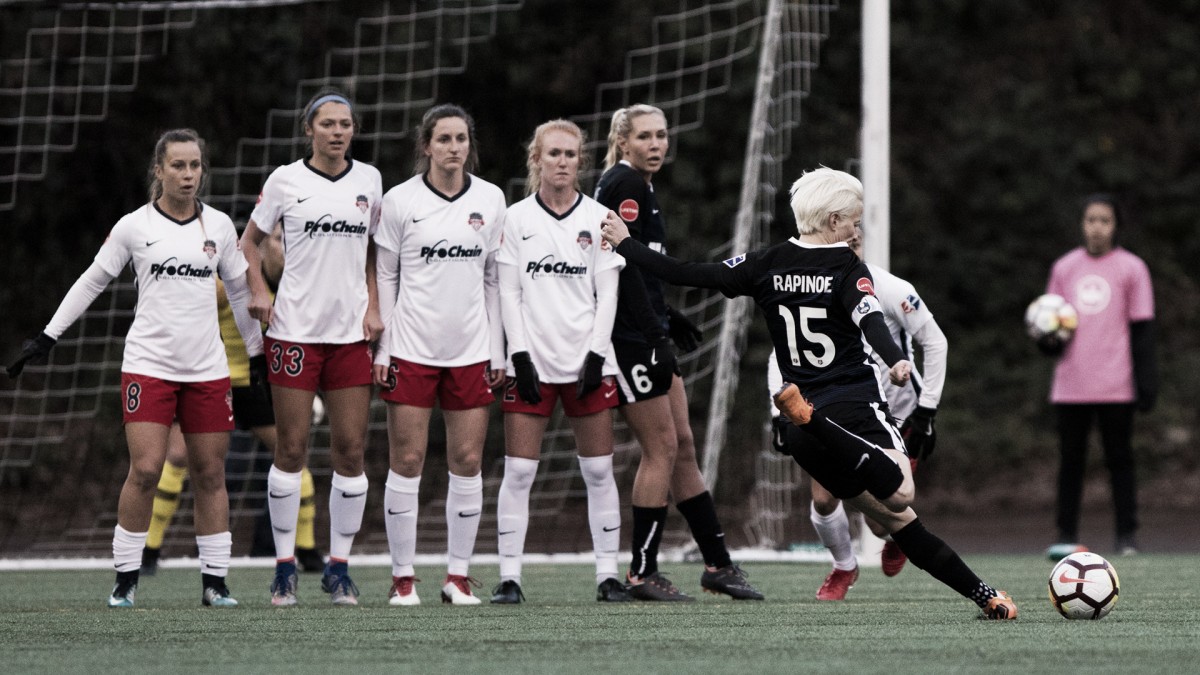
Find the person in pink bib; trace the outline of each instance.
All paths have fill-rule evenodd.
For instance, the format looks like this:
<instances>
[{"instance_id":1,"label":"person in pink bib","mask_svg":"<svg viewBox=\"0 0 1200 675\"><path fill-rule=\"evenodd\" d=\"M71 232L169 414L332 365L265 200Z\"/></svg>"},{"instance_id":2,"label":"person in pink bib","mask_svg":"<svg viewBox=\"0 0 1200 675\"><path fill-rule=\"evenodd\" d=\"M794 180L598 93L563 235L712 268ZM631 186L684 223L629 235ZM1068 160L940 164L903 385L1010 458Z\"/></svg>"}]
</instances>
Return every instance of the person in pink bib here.
<instances>
[{"instance_id":1,"label":"person in pink bib","mask_svg":"<svg viewBox=\"0 0 1200 675\"><path fill-rule=\"evenodd\" d=\"M1084 199L1082 224L1083 243L1054 262L1045 292L1063 296L1079 313L1079 325L1068 344L1041 344L1042 350L1058 356L1049 399L1056 409L1061 459L1058 483L1057 524L1060 538L1048 553L1076 551L1079 546L1078 527L1089 431L1094 423L1098 426L1112 487L1116 522L1116 550L1123 554L1136 553L1137 506L1132 437L1134 412L1152 410L1158 392L1153 329L1155 310L1150 272L1142 259L1116 244L1121 221L1119 208L1112 196L1097 194Z\"/></svg>"}]
</instances>

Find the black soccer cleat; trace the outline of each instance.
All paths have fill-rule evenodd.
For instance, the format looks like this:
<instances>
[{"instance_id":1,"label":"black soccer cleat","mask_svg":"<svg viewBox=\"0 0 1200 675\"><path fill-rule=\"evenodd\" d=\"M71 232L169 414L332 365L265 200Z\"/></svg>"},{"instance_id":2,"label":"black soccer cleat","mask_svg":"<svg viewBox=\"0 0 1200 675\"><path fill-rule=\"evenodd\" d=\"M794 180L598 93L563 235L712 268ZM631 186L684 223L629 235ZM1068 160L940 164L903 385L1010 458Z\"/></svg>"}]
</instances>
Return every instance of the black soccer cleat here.
<instances>
[{"instance_id":1,"label":"black soccer cleat","mask_svg":"<svg viewBox=\"0 0 1200 675\"><path fill-rule=\"evenodd\" d=\"M732 564L712 570L706 569L702 574L700 582L703 589L707 592L714 594L723 594L737 600L763 600L764 596L747 581L747 574L736 564Z\"/></svg>"},{"instance_id":2,"label":"black soccer cleat","mask_svg":"<svg viewBox=\"0 0 1200 675\"><path fill-rule=\"evenodd\" d=\"M490 602L493 604L520 604L525 599L520 585L516 581L510 580L505 580L493 589L493 593Z\"/></svg>"},{"instance_id":3,"label":"black soccer cleat","mask_svg":"<svg viewBox=\"0 0 1200 675\"><path fill-rule=\"evenodd\" d=\"M598 584L596 598L598 602L629 602L633 600L626 588L623 584L615 578L609 578Z\"/></svg>"},{"instance_id":4,"label":"black soccer cleat","mask_svg":"<svg viewBox=\"0 0 1200 675\"><path fill-rule=\"evenodd\" d=\"M161 548L152 548L147 546L143 548L140 571L140 575L145 576L154 576L156 573L161 552Z\"/></svg>"},{"instance_id":5,"label":"black soccer cleat","mask_svg":"<svg viewBox=\"0 0 1200 675\"><path fill-rule=\"evenodd\" d=\"M295 556L298 566L305 572L323 572L325 567L326 562L317 548L297 548L295 551Z\"/></svg>"},{"instance_id":6,"label":"black soccer cleat","mask_svg":"<svg viewBox=\"0 0 1200 675\"><path fill-rule=\"evenodd\" d=\"M634 600L668 602L690 602L695 600L678 589L661 573L656 571L636 581L631 577L626 587L628 593Z\"/></svg>"}]
</instances>

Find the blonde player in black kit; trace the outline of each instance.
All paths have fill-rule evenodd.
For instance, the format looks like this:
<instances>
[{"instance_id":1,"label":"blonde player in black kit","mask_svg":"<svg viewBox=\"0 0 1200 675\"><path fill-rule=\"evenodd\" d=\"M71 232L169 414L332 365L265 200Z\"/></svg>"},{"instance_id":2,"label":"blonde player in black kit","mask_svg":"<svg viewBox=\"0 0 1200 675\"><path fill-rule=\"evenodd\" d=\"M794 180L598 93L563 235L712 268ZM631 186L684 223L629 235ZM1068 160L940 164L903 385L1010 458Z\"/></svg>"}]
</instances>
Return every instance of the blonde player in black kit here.
<instances>
[{"instance_id":1,"label":"blonde player in black kit","mask_svg":"<svg viewBox=\"0 0 1200 675\"><path fill-rule=\"evenodd\" d=\"M885 412L875 364L863 347L863 337L889 366L891 382L900 385L909 379L911 366L889 334L868 270L846 244L863 214L862 184L851 175L823 167L803 175L790 189L800 237L766 249L736 256L720 263L683 263L656 252L634 239L619 218L606 218L602 234L628 262L673 283L719 290L728 297L752 296L766 319L785 385L776 398L777 405L793 424L787 428L787 447L795 460L833 495L848 502L884 527L914 564L978 605L985 619L1016 619L1017 609L1012 600L978 578L950 547L925 529L910 506L914 498L911 471L901 436ZM820 439L824 452L802 442L802 433Z\"/></svg>"},{"instance_id":2,"label":"blonde player in black kit","mask_svg":"<svg viewBox=\"0 0 1200 675\"><path fill-rule=\"evenodd\" d=\"M690 321L666 304L662 283L656 278L643 276L635 266L627 266L621 273L617 315L613 331L613 347L619 366L618 380L621 411L643 450L633 488L632 503L633 518L632 561L627 577L630 594L636 599L654 601L691 601L658 571L657 554L667 516L668 499L673 498L687 522L706 565L700 581L703 590L740 599L762 600L763 596L747 582L745 573L730 558L712 498L699 471L683 381L677 372L671 340L685 352L696 348L700 333ZM613 116L609 133L605 170L596 188L595 199L615 212L627 223L633 237L655 251L665 251L664 219L651 182L665 160L669 144L666 118L660 109L640 103L617 111Z\"/></svg>"}]
</instances>

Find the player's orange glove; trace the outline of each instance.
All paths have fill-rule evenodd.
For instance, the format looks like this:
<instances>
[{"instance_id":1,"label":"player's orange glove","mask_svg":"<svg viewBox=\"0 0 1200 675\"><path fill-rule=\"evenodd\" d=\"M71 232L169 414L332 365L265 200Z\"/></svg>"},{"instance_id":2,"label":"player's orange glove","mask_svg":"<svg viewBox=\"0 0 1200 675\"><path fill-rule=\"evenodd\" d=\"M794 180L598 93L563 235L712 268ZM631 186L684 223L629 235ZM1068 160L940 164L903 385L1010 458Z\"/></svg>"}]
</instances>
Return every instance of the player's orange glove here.
<instances>
[{"instance_id":1,"label":"player's orange glove","mask_svg":"<svg viewBox=\"0 0 1200 675\"><path fill-rule=\"evenodd\" d=\"M793 424L798 426L806 424L811 421L814 408L810 402L806 399L794 383L786 383L774 396L775 405Z\"/></svg>"}]
</instances>

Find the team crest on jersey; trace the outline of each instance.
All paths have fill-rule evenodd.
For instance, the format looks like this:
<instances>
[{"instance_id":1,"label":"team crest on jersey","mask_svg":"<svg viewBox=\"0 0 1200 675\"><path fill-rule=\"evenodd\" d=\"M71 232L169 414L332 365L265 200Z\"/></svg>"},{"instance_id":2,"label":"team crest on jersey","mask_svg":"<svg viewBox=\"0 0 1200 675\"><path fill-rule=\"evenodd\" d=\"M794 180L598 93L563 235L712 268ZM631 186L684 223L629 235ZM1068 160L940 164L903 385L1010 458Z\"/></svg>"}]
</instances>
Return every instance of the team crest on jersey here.
<instances>
[{"instance_id":1,"label":"team crest on jersey","mask_svg":"<svg viewBox=\"0 0 1200 675\"><path fill-rule=\"evenodd\" d=\"M207 255L210 260L215 256L217 252L217 248L216 244L214 240L209 239L204 241L203 250Z\"/></svg>"},{"instance_id":2,"label":"team crest on jersey","mask_svg":"<svg viewBox=\"0 0 1200 675\"><path fill-rule=\"evenodd\" d=\"M356 198L356 205L360 210L361 212L366 213L369 208L369 202L368 198L364 195L358 195Z\"/></svg>"},{"instance_id":3,"label":"team crest on jersey","mask_svg":"<svg viewBox=\"0 0 1200 675\"><path fill-rule=\"evenodd\" d=\"M746 254L740 254L736 256L725 260L724 259L723 264L730 268L734 268L742 263L746 260Z\"/></svg>"},{"instance_id":4,"label":"team crest on jersey","mask_svg":"<svg viewBox=\"0 0 1200 675\"><path fill-rule=\"evenodd\" d=\"M485 224L485 222L482 214L478 212L472 212L469 216L468 223L475 231L479 231Z\"/></svg>"},{"instance_id":5,"label":"team crest on jersey","mask_svg":"<svg viewBox=\"0 0 1200 675\"><path fill-rule=\"evenodd\" d=\"M916 294L909 294L901 303L901 308L904 313L910 313L920 308L921 300Z\"/></svg>"},{"instance_id":6,"label":"team crest on jersey","mask_svg":"<svg viewBox=\"0 0 1200 675\"><path fill-rule=\"evenodd\" d=\"M591 233L586 230L580 231L576 240L582 250L587 250L591 245L593 241Z\"/></svg>"},{"instance_id":7,"label":"team crest on jersey","mask_svg":"<svg viewBox=\"0 0 1200 675\"><path fill-rule=\"evenodd\" d=\"M639 213L639 206L636 200L632 199L626 199L620 203L618 210L618 215L626 222L631 222L638 219Z\"/></svg>"},{"instance_id":8,"label":"team crest on jersey","mask_svg":"<svg viewBox=\"0 0 1200 675\"><path fill-rule=\"evenodd\" d=\"M856 283L856 288L860 291L867 294L873 295L875 294L871 280L866 277L861 277Z\"/></svg>"}]
</instances>

